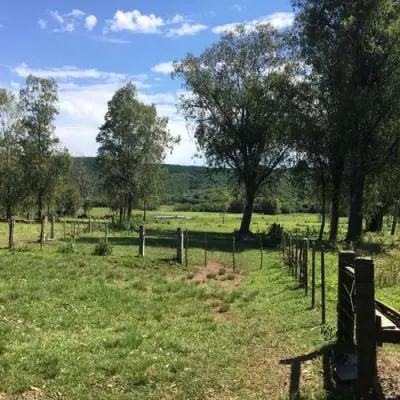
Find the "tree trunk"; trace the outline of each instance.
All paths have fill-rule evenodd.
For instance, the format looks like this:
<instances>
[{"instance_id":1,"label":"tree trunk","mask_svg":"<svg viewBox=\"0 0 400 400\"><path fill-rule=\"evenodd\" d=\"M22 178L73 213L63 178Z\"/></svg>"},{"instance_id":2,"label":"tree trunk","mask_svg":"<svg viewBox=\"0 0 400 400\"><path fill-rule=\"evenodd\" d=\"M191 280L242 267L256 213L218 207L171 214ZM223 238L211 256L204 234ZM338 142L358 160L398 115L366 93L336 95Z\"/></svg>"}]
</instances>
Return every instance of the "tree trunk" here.
<instances>
[{"instance_id":1,"label":"tree trunk","mask_svg":"<svg viewBox=\"0 0 400 400\"><path fill-rule=\"evenodd\" d=\"M363 218L363 201L365 181L365 175L357 176L350 184L350 214L348 224L348 229L346 239L347 242L351 242L359 240L362 236Z\"/></svg>"},{"instance_id":2,"label":"tree trunk","mask_svg":"<svg viewBox=\"0 0 400 400\"><path fill-rule=\"evenodd\" d=\"M319 237L318 239L321 240L323 239L323 235L325 226L326 218L326 183L323 171L322 174L322 201L321 220L321 224L320 228Z\"/></svg>"},{"instance_id":3,"label":"tree trunk","mask_svg":"<svg viewBox=\"0 0 400 400\"><path fill-rule=\"evenodd\" d=\"M246 201L242 219L241 224L239 231L240 236L241 235L246 235L251 233L250 228L253 210L255 197L255 190L254 190L250 188L246 190Z\"/></svg>"},{"instance_id":4,"label":"tree trunk","mask_svg":"<svg viewBox=\"0 0 400 400\"><path fill-rule=\"evenodd\" d=\"M332 171L332 185L331 208L331 221L329 239L330 242L336 242L337 238L339 223L340 198L342 184L343 174L343 170L340 165Z\"/></svg>"},{"instance_id":5,"label":"tree trunk","mask_svg":"<svg viewBox=\"0 0 400 400\"><path fill-rule=\"evenodd\" d=\"M42 221L42 215L43 201L43 197L41 193L38 194L37 203L37 215L38 221Z\"/></svg>"},{"instance_id":6,"label":"tree trunk","mask_svg":"<svg viewBox=\"0 0 400 400\"><path fill-rule=\"evenodd\" d=\"M398 214L399 202L397 201L396 200L395 205L393 217L393 221L392 225L391 234L392 236L396 234L397 222L398 218Z\"/></svg>"},{"instance_id":7,"label":"tree trunk","mask_svg":"<svg viewBox=\"0 0 400 400\"><path fill-rule=\"evenodd\" d=\"M128 199L127 212L127 218L129 222L131 221L133 205L133 197L130 195Z\"/></svg>"},{"instance_id":8,"label":"tree trunk","mask_svg":"<svg viewBox=\"0 0 400 400\"><path fill-rule=\"evenodd\" d=\"M379 206L372 218L368 221L368 225L366 230L369 232L380 232L382 231L384 214L383 209L381 206Z\"/></svg>"},{"instance_id":9,"label":"tree trunk","mask_svg":"<svg viewBox=\"0 0 400 400\"><path fill-rule=\"evenodd\" d=\"M12 217L12 204L8 203L7 202L6 209L6 216L7 220L10 220Z\"/></svg>"},{"instance_id":10,"label":"tree trunk","mask_svg":"<svg viewBox=\"0 0 400 400\"><path fill-rule=\"evenodd\" d=\"M120 205L119 214L119 221L120 225L122 225L124 212L124 208L123 205Z\"/></svg>"}]
</instances>

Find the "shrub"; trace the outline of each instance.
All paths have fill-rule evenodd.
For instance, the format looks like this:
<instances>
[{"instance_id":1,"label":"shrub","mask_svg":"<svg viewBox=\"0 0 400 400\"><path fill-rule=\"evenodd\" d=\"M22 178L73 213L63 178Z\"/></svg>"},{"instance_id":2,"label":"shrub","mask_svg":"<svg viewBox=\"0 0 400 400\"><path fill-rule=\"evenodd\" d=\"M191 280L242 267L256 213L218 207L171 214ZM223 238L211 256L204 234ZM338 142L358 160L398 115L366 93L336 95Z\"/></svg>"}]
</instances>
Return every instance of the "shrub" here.
<instances>
[{"instance_id":1,"label":"shrub","mask_svg":"<svg viewBox=\"0 0 400 400\"><path fill-rule=\"evenodd\" d=\"M72 241L70 241L70 242L62 244L59 248L59 252L65 254L71 254L76 252L76 247L74 242Z\"/></svg>"},{"instance_id":2,"label":"shrub","mask_svg":"<svg viewBox=\"0 0 400 400\"><path fill-rule=\"evenodd\" d=\"M94 255L103 256L111 255L113 250L111 244L107 243L103 240L100 240L96 246L94 250Z\"/></svg>"},{"instance_id":3,"label":"shrub","mask_svg":"<svg viewBox=\"0 0 400 400\"><path fill-rule=\"evenodd\" d=\"M239 214L243 213L244 209L244 205L242 201L238 200L234 200L230 202L228 210L229 213L235 213Z\"/></svg>"},{"instance_id":4,"label":"shrub","mask_svg":"<svg viewBox=\"0 0 400 400\"><path fill-rule=\"evenodd\" d=\"M285 202L287 203L282 203L281 208L281 213L284 214L290 214L294 212L294 209L292 204Z\"/></svg>"},{"instance_id":5,"label":"shrub","mask_svg":"<svg viewBox=\"0 0 400 400\"><path fill-rule=\"evenodd\" d=\"M226 269L224 268L220 268L218 272L219 275L224 275L226 273Z\"/></svg>"},{"instance_id":6,"label":"shrub","mask_svg":"<svg viewBox=\"0 0 400 400\"><path fill-rule=\"evenodd\" d=\"M262 212L267 215L274 215L279 214L281 210L279 202L277 199L264 199L261 203L260 207Z\"/></svg>"}]
</instances>

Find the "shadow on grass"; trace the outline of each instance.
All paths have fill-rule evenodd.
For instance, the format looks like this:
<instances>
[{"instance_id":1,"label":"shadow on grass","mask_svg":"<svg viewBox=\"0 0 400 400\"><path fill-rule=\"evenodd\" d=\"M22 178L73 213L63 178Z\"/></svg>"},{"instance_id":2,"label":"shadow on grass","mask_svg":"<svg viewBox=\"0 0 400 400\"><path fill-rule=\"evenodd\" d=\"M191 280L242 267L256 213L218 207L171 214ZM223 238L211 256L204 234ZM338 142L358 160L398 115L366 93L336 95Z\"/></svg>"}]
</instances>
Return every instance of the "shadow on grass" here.
<instances>
[{"instance_id":1,"label":"shadow on grass","mask_svg":"<svg viewBox=\"0 0 400 400\"><path fill-rule=\"evenodd\" d=\"M334 355L334 345L327 345L316 351L300 356L294 358L281 360L280 364L291 365L291 370L289 392L289 400L299 400L303 398L300 388L302 363L322 357L323 369L323 386L327 393L325 399L353 399L354 396L353 385L344 385L338 384L334 377L332 368Z\"/></svg>"},{"instance_id":2,"label":"shadow on grass","mask_svg":"<svg viewBox=\"0 0 400 400\"><path fill-rule=\"evenodd\" d=\"M188 245L189 249L197 248L198 249L204 249L206 245L208 251L217 251L221 252L232 253L233 245L233 234L208 231L204 232L193 231L188 233ZM176 230L168 230L146 229L146 247L152 247L171 248L176 249L177 245L177 234ZM118 236L118 232L110 233L108 240L112 245L139 246L139 238L136 236ZM255 239L244 241L235 240L236 253L240 253L252 249L260 249L259 237L253 238ZM76 238L76 243L85 244L96 244L99 240L105 238L100 236L94 236L85 235ZM63 241L71 240L67 238ZM186 244L186 236L184 240Z\"/></svg>"}]
</instances>

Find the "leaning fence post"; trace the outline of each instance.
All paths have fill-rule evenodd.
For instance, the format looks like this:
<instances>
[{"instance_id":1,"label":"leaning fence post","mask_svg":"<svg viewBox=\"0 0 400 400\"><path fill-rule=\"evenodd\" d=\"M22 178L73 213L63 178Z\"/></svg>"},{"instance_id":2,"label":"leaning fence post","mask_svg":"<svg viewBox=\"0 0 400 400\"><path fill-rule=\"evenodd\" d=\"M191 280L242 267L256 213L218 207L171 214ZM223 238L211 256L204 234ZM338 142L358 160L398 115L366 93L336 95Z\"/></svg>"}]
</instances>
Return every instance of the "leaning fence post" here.
<instances>
[{"instance_id":1,"label":"leaning fence post","mask_svg":"<svg viewBox=\"0 0 400 400\"><path fill-rule=\"evenodd\" d=\"M338 268L338 283L337 306L337 338L338 342L346 344L352 347L354 343L354 328L355 318L353 309L352 298L354 279L347 273L346 268L348 266L354 267L355 253L352 251L342 251L339 253Z\"/></svg>"},{"instance_id":2,"label":"leaning fence post","mask_svg":"<svg viewBox=\"0 0 400 400\"><path fill-rule=\"evenodd\" d=\"M53 215L51 219L51 228L50 237L51 239L55 239L55 216Z\"/></svg>"},{"instance_id":3,"label":"leaning fence post","mask_svg":"<svg viewBox=\"0 0 400 400\"><path fill-rule=\"evenodd\" d=\"M374 386L377 375L377 336L376 327L374 273L374 261L370 258L355 258L355 288L356 310L356 330L357 352L358 367L357 386L358 396L363 399L373 398Z\"/></svg>"},{"instance_id":4,"label":"leaning fence post","mask_svg":"<svg viewBox=\"0 0 400 400\"><path fill-rule=\"evenodd\" d=\"M315 309L316 303L315 299L316 293L316 283L315 281L316 273L315 269L316 265L316 253L315 242L313 242L312 245L312 262L311 281L311 305L312 309Z\"/></svg>"},{"instance_id":5,"label":"leaning fence post","mask_svg":"<svg viewBox=\"0 0 400 400\"><path fill-rule=\"evenodd\" d=\"M303 254L302 258L303 272L303 280L305 292L305 295L308 295L308 259L309 243L308 239L304 239L303 244Z\"/></svg>"},{"instance_id":6,"label":"leaning fence post","mask_svg":"<svg viewBox=\"0 0 400 400\"><path fill-rule=\"evenodd\" d=\"M15 242L15 219L11 218L9 225L9 247L11 250L14 246Z\"/></svg>"},{"instance_id":7,"label":"leaning fence post","mask_svg":"<svg viewBox=\"0 0 400 400\"><path fill-rule=\"evenodd\" d=\"M183 252L184 244L183 229L181 228L177 228L177 261L179 264L183 264Z\"/></svg>"},{"instance_id":8,"label":"leaning fence post","mask_svg":"<svg viewBox=\"0 0 400 400\"><path fill-rule=\"evenodd\" d=\"M47 216L44 216L42 220L41 228L40 239L40 248L42 251L46 238L46 229L48 218Z\"/></svg>"},{"instance_id":9,"label":"leaning fence post","mask_svg":"<svg viewBox=\"0 0 400 400\"><path fill-rule=\"evenodd\" d=\"M140 257L144 257L145 255L145 229L143 225L142 224L139 228L139 255Z\"/></svg>"},{"instance_id":10,"label":"leaning fence post","mask_svg":"<svg viewBox=\"0 0 400 400\"><path fill-rule=\"evenodd\" d=\"M326 303L325 282L325 249L323 245L321 248L321 321L322 325L326 325Z\"/></svg>"}]
</instances>

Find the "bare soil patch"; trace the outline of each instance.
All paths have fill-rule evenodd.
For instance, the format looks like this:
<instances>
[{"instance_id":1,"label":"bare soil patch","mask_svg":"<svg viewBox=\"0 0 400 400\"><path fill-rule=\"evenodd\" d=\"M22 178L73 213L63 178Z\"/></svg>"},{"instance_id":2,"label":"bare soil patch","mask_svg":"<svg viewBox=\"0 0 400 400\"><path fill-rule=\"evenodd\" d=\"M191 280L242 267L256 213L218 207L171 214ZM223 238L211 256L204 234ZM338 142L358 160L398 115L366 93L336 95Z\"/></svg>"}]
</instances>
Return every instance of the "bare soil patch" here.
<instances>
[{"instance_id":1,"label":"bare soil patch","mask_svg":"<svg viewBox=\"0 0 400 400\"><path fill-rule=\"evenodd\" d=\"M383 348L378 351L378 369L379 379L384 397L386 400L393 399L400 399L400 361L398 352L391 352Z\"/></svg>"},{"instance_id":2,"label":"bare soil patch","mask_svg":"<svg viewBox=\"0 0 400 400\"><path fill-rule=\"evenodd\" d=\"M234 274L231 270L229 270L222 264L215 262L209 262L206 267L204 266L200 266L196 267L195 271L196 271L192 279L193 281L203 283L216 283L224 287L230 287L239 286L244 279L244 275L242 273L238 273Z\"/></svg>"}]
</instances>

